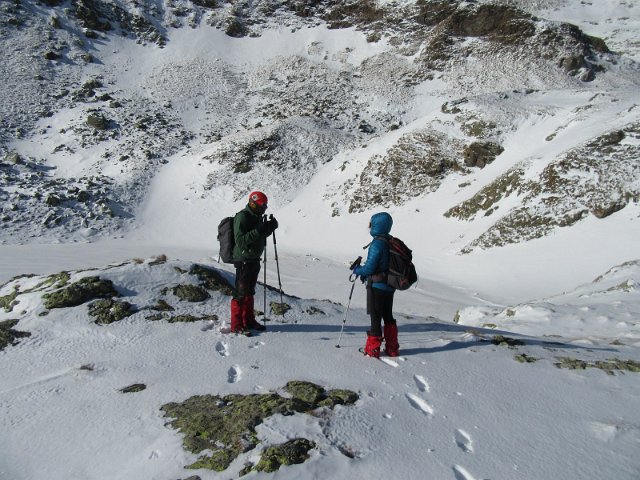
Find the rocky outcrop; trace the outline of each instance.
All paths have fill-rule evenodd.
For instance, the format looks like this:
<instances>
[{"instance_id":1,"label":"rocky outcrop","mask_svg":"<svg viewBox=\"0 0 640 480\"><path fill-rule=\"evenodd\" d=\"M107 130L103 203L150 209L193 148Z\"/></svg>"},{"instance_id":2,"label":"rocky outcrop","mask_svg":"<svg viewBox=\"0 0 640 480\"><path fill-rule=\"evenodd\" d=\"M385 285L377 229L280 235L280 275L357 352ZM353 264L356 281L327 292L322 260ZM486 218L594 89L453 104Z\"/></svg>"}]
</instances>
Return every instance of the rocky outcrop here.
<instances>
[{"instance_id":1,"label":"rocky outcrop","mask_svg":"<svg viewBox=\"0 0 640 480\"><path fill-rule=\"evenodd\" d=\"M408 134L400 138L398 142L388 150L385 156L375 155L368 161L358 179L357 186L350 194L349 212L363 211L378 205L383 206L400 205L411 199L436 190L450 172L462 170L459 161L463 154L463 143L435 130L426 129Z\"/></svg>"},{"instance_id":2,"label":"rocky outcrop","mask_svg":"<svg viewBox=\"0 0 640 480\"><path fill-rule=\"evenodd\" d=\"M495 223L479 237L465 247L462 252L469 252L475 248L489 248L542 237L556 228L570 226L590 215L600 218L604 218L621 210L630 202L639 203L640 193L636 179L640 177L640 165L637 160L637 149L632 142L622 142L625 137L633 138L635 143L640 137L640 124L635 123L622 130L617 130L598 137L566 153L547 165L536 178L527 178L528 165L522 164L513 168L482 189L469 199L447 211L445 215L469 221L480 214L487 216L501 214ZM506 212L500 212L501 201L512 194L521 198L519 205Z\"/></svg>"},{"instance_id":3,"label":"rocky outcrop","mask_svg":"<svg viewBox=\"0 0 640 480\"><path fill-rule=\"evenodd\" d=\"M266 419L276 414L290 415L296 412L306 413L322 407L332 408L336 405L353 405L360 397L354 392L343 390L326 390L320 386L304 381L291 381L283 388L289 396L285 397L276 393L243 395L233 394L223 396L213 395L199 395L191 397L180 403L170 403L163 405L161 409L166 417L170 418L168 425L179 430L184 437L183 444L186 450L201 455L197 461L186 468L203 468L218 471L225 471L240 454L254 449L260 443L255 428ZM305 439L296 439L296 442L267 448L263 454L263 459L255 466L256 470L273 472L283 465L300 463L307 458L307 453L315 444ZM251 464L245 473L253 468Z\"/></svg>"}]
</instances>

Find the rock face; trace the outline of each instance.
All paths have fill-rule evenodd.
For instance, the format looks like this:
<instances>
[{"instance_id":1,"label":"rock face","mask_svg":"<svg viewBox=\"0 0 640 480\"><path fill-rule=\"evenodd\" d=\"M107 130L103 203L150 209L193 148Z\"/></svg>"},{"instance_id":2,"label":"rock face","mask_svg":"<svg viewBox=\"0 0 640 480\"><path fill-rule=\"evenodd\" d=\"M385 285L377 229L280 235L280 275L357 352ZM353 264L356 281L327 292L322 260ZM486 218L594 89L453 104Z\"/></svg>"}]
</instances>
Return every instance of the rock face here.
<instances>
[{"instance_id":1,"label":"rock face","mask_svg":"<svg viewBox=\"0 0 640 480\"><path fill-rule=\"evenodd\" d=\"M83 240L118 234L129 229L155 175L176 154L204 144L210 147L199 159L204 175L184 197L215 198L224 190L235 201L247 194L247 185L268 181L273 195L287 203L310 182L318 170L344 152L353 157L361 146L384 139L384 147L363 160L343 182L322 192L334 215L356 213L379 207L399 206L437 191L451 176L470 175L501 159L511 126L483 109L465 108L483 95L491 95L498 106L515 92L551 88L581 89L620 69L620 55L610 52L604 41L587 35L575 26L535 17L532 3L516 0L466 2L453 0L417 0L413 2L260 0L241 2L201 0L139 5L135 1L74 0L67 4L54 0L0 4L0 48L6 53L0 72L0 169L0 241ZM119 66L105 66L99 46L118 36L160 51L170 43L172 29L212 25L232 38L259 37L272 28L296 30L325 24L332 30L351 28L361 32L376 53L359 60L349 46L337 51L317 40L305 45L305 54L281 56L253 66L231 59L186 58L168 61L145 76L138 88L123 88L118 84ZM438 84L435 94L447 99L440 115L420 119L424 85ZM601 218L625 206L616 191L586 209ZM77 178L66 177L50 165L61 165L69 157L87 158L87 165ZM48 146L46 158L36 158L13 146L18 139ZM551 219L556 213L537 211L551 227L573 222ZM483 238L475 245L484 248L498 243ZM615 149L617 133L604 140ZM526 220L517 216L505 222L519 224Z\"/></svg>"},{"instance_id":2,"label":"rock face","mask_svg":"<svg viewBox=\"0 0 640 480\"><path fill-rule=\"evenodd\" d=\"M465 166L482 168L494 161L496 157L504 151L504 147L492 142L474 142L466 146L463 153Z\"/></svg>"},{"instance_id":3,"label":"rock face","mask_svg":"<svg viewBox=\"0 0 640 480\"><path fill-rule=\"evenodd\" d=\"M365 166L358 180L358 186L353 193L348 212L363 211L376 205L386 206L399 205L413 197L421 196L426 192L437 190L444 178L450 173L460 169L458 161L463 149L462 142L452 141L450 137L434 130L422 130L404 136L383 156L373 156Z\"/></svg>"},{"instance_id":4,"label":"rock face","mask_svg":"<svg viewBox=\"0 0 640 480\"><path fill-rule=\"evenodd\" d=\"M486 248L542 237L554 228L570 226L589 215L604 218L624 208L628 203L640 201L640 190L636 179L640 176L640 164L634 159L637 149L632 142L622 143L623 138L640 139L640 123L636 123L621 131L611 132L586 143L559 157L544 168L536 178L526 178L528 166L524 164L516 166L479 191L476 195L447 211L444 215L466 220L470 220L481 214L487 216L499 213L500 204L507 197L515 195L521 198L521 205L503 213L494 225L463 249L468 252L477 247Z\"/></svg>"}]
</instances>

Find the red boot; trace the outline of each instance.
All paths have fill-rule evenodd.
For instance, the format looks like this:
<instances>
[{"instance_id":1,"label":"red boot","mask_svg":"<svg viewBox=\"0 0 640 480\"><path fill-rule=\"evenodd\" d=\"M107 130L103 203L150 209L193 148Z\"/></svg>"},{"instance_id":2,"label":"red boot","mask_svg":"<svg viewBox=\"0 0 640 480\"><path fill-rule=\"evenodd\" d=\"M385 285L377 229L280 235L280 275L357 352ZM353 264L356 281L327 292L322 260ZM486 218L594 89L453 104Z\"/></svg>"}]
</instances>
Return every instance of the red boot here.
<instances>
[{"instance_id":1,"label":"red boot","mask_svg":"<svg viewBox=\"0 0 640 480\"><path fill-rule=\"evenodd\" d=\"M245 327L243 318L244 314L244 304L238 300L232 297L231 304L231 312L230 329L232 333L245 334L249 333Z\"/></svg>"},{"instance_id":2,"label":"red boot","mask_svg":"<svg viewBox=\"0 0 640 480\"><path fill-rule=\"evenodd\" d=\"M245 328L252 330L263 331L267 330L265 326L257 322L255 318L254 305L254 296L247 296L244 301L243 308L243 320Z\"/></svg>"},{"instance_id":3,"label":"red boot","mask_svg":"<svg viewBox=\"0 0 640 480\"><path fill-rule=\"evenodd\" d=\"M398 333L397 324L385 324L384 329L385 351L387 355L391 357L395 357L399 355L399 346L397 337Z\"/></svg>"},{"instance_id":4,"label":"red boot","mask_svg":"<svg viewBox=\"0 0 640 480\"><path fill-rule=\"evenodd\" d=\"M380 354L380 349L382 341L382 337L372 335L367 331L367 339L366 344L364 348L364 354L371 357L379 358Z\"/></svg>"}]
</instances>

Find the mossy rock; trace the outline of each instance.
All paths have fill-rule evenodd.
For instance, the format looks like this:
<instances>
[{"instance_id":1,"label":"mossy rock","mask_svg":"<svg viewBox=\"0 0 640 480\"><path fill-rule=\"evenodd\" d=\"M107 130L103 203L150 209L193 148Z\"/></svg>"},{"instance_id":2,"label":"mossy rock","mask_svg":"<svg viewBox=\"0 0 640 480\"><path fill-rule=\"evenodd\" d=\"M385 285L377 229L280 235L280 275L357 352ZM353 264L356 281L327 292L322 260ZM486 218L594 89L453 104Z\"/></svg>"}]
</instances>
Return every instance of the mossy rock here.
<instances>
[{"instance_id":1,"label":"mossy rock","mask_svg":"<svg viewBox=\"0 0 640 480\"><path fill-rule=\"evenodd\" d=\"M503 147L493 142L474 142L465 147L463 152L464 160L465 166L483 168L494 161L496 157L504 151Z\"/></svg>"},{"instance_id":2,"label":"mossy rock","mask_svg":"<svg viewBox=\"0 0 640 480\"><path fill-rule=\"evenodd\" d=\"M529 355L523 353L515 356L515 360L521 363L535 363L538 359L534 357L528 356Z\"/></svg>"},{"instance_id":3,"label":"mossy rock","mask_svg":"<svg viewBox=\"0 0 640 480\"><path fill-rule=\"evenodd\" d=\"M256 447L258 443L256 427L269 417L276 414L288 415L307 412L322 406L322 400L330 397L320 386L300 381L288 382L286 390L291 388L306 400L297 397L285 398L275 393L242 395L234 394L224 396L210 395L193 396L180 403L170 403L163 405L161 409L166 417L172 418L168 425L179 430L184 437L183 442L185 449L196 454L208 452L186 468L203 468L219 471L225 470L240 453L248 451ZM344 391L344 397L357 400L358 396L353 392Z\"/></svg>"},{"instance_id":4,"label":"mossy rock","mask_svg":"<svg viewBox=\"0 0 640 480\"><path fill-rule=\"evenodd\" d=\"M187 284L181 284L183 285L178 285L172 289L172 293L179 298L184 301L191 302L200 302L209 299L210 297L209 293L203 288L195 285Z\"/></svg>"},{"instance_id":5,"label":"mossy rock","mask_svg":"<svg viewBox=\"0 0 640 480\"><path fill-rule=\"evenodd\" d=\"M135 313L136 311L130 303L125 301L116 301L112 299L103 299L97 301L89 306L89 315L95 318L95 323L100 325L109 324L119 321Z\"/></svg>"},{"instance_id":6,"label":"mossy rock","mask_svg":"<svg viewBox=\"0 0 640 480\"><path fill-rule=\"evenodd\" d=\"M222 275L219 271L199 265L194 264L189 271L189 273L198 277L201 282L201 285L208 290L217 291L225 295L229 296L233 294L233 287Z\"/></svg>"},{"instance_id":7,"label":"mossy rock","mask_svg":"<svg viewBox=\"0 0 640 480\"><path fill-rule=\"evenodd\" d=\"M120 296L114 288L111 280L101 279L97 276L92 276L83 278L60 290L43 295L44 305L46 309L59 308L74 307L98 298L108 298Z\"/></svg>"},{"instance_id":8,"label":"mossy rock","mask_svg":"<svg viewBox=\"0 0 640 480\"><path fill-rule=\"evenodd\" d=\"M335 389L327 392L320 386L310 382L302 381L290 381L285 387L285 391L293 397L311 405L323 407L328 407L332 408L336 405L350 405L356 402L360 397L353 391L341 389Z\"/></svg>"},{"instance_id":9,"label":"mossy rock","mask_svg":"<svg viewBox=\"0 0 640 480\"><path fill-rule=\"evenodd\" d=\"M25 163L23 158L16 152L10 152L5 155L5 161L9 163L10 164L20 165Z\"/></svg>"},{"instance_id":10,"label":"mossy rock","mask_svg":"<svg viewBox=\"0 0 640 480\"><path fill-rule=\"evenodd\" d=\"M310 404L316 404L327 397L325 390L320 386L311 382L301 381L289 381L285 387L285 391L290 394L294 398L296 398Z\"/></svg>"},{"instance_id":11,"label":"mossy rock","mask_svg":"<svg viewBox=\"0 0 640 480\"><path fill-rule=\"evenodd\" d=\"M509 6L495 5L488 5L472 6L458 9L443 21L441 28L448 34L456 36L473 37L486 37L492 40L506 43L534 35L536 30L531 15Z\"/></svg>"},{"instance_id":12,"label":"mossy rock","mask_svg":"<svg viewBox=\"0 0 640 480\"><path fill-rule=\"evenodd\" d=\"M263 451L262 455L260 460L254 469L257 471L270 472L274 472L284 465L289 465L300 464L309 458L309 451L317 446L315 443L309 440L302 438L296 438L283 444L269 447Z\"/></svg>"},{"instance_id":13,"label":"mossy rock","mask_svg":"<svg viewBox=\"0 0 640 480\"><path fill-rule=\"evenodd\" d=\"M12 311L14 306L20 303L16 299L19 293L17 287L14 291L9 294L4 296L0 296L0 308L2 308L8 313Z\"/></svg>"},{"instance_id":14,"label":"mossy rock","mask_svg":"<svg viewBox=\"0 0 640 480\"><path fill-rule=\"evenodd\" d=\"M612 358L604 361L597 361L593 363L593 367L600 369L613 376L615 370L623 372L626 371L640 373L640 363L632 360L621 360L616 358Z\"/></svg>"},{"instance_id":15,"label":"mossy rock","mask_svg":"<svg viewBox=\"0 0 640 480\"><path fill-rule=\"evenodd\" d=\"M286 303L270 302L270 307L271 311L274 315L283 316L292 308L289 304Z\"/></svg>"},{"instance_id":16,"label":"mossy rock","mask_svg":"<svg viewBox=\"0 0 640 480\"><path fill-rule=\"evenodd\" d=\"M507 172L499 177L493 182L483 188L471 198L450 209L444 213L444 217L454 217L465 220L470 220L482 210L486 211L491 208L500 201L513 193L519 194L523 191L524 177L524 171L520 166Z\"/></svg>"},{"instance_id":17,"label":"mossy rock","mask_svg":"<svg viewBox=\"0 0 640 480\"><path fill-rule=\"evenodd\" d=\"M25 332L21 331L13 330L13 327L17 325L19 321L17 320L7 320L3 321L0 321L0 352L9 345L14 345L17 343L17 339L27 337L28 337L32 334L29 332Z\"/></svg>"},{"instance_id":18,"label":"mossy rock","mask_svg":"<svg viewBox=\"0 0 640 480\"><path fill-rule=\"evenodd\" d=\"M351 405L355 403L359 398L358 394L352 391L344 389L332 389L327 394L327 398L319 403L324 406L328 406L332 407L336 405Z\"/></svg>"},{"instance_id":19,"label":"mossy rock","mask_svg":"<svg viewBox=\"0 0 640 480\"><path fill-rule=\"evenodd\" d=\"M58 206L62 203L63 199L59 196L54 194L51 194L46 197L45 201L46 205L53 207Z\"/></svg>"},{"instance_id":20,"label":"mossy rock","mask_svg":"<svg viewBox=\"0 0 640 480\"><path fill-rule=\"evenodd\" d=\"M184 314L182 315L178 315L167 318L168 323L189 323L199 321L207 320L212 321L218 321L218 316L213 314L213 315L196 316L188 314Z\"/></svg>"},{"instance_id":21,"label":"mossy rock","mask_svg":"<svg viewBox=\"0 0 640 480\"><path fill-rule=\"evenodd\" d=\"M156 305L149 307L150 309L158 311L173 311L176 309L173 307L164 300L162 299L161 299L157 301Z\"/></svg>"},{"instance_id":22,"label":"mossy rock","mask_svg":"<svg viewBox=\"0 0 640 480\"><path fill-rule=\"evenodd\" d=\"M123 388L119 390L119 392L124 393L137 393L145 390L147 385L139 383L137 383Z\"/></svg>"},{"instance_id":23,"label":"mossy rock","mask_svg":"<svg viewBox=\"0 0 640 480\"><path fill-rule=\"evenodd\" d=\"M322 310L314 306L309 306L311 307L307 308L306 313L310 315L314 315L318 314L325 315L327 314Z\"/></svg>"},{"instance_id":24,"label":"mossy rock","mask_svg":"<svg viewBox=\"0 0 640 480\"><path fill-rule=\"evenodd\" d=\"M104 115L97 113L92 113L87 117L86 124L91 127L97 130L107 130L109 127L109 121Z\"/></svg>"},{"instance_id":25,"label":"mossy rock","mask_svg":"<svg viewBox=\"0 0 640 480\"><path fill-rule=\"evenodd\" d=\"M490 341L495 345L512 347L526 345L522 340L515 339L501 335L497 335Z\"/></svg>"},{"instance_id":26,"label":"mossy rock","mask_svg":"<svg viewBox=\"0 0 640 480\"><path fill-rule=\"evenodd\" d=\"M358 180L349 203L348 213L362 212L375 206L403 205L413 197L437 190L442 182L451 172L459 170L458 160L462 153L464 143L434 129L425 129L402 135L384 156L374 155L370 157Z\"/></svg>"},{"instance_id":27,"label":"mossy rock","mask_svg":"<svg viewBox=\"0 0 640 480\"><path fill-rule=\"evenodd\" d=\"M65 287L68 283L70 279L70 275L68 272L64 271L53 275L51 275L33 289L30 291L36 291L44 287L52 286L55 288L61 288Z\"/></svg>"},{"instance_id":28,"label":"mossy rock","mask_svg":"<svg viewBox=\"0 0 640 480\"><path fill-rule=\"evenodd\" d=\"M616 370L623 373L626 371L640 373L640 363L632 360L622 360L617 358L613 358L602 361L589 362L570 357L558 357L559 362L555 363L556 368L564 368L574 370L584 370L588 368L596 368L604 371L610 375L614 375Z\"/></svg>"}]
</instances>

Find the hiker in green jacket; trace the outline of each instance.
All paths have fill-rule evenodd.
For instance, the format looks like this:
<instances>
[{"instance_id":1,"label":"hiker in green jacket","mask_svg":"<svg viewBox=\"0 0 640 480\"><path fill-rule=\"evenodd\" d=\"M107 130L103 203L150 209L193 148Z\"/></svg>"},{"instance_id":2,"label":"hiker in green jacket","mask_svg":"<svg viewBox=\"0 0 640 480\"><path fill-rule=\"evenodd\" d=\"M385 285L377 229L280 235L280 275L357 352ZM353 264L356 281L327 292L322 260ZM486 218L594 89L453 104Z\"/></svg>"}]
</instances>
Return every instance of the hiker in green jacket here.
<instances>
[{"instance_id":1,"label":"hiker in green jacket","mask_svg":"<svg viewBox=\"0 0 640 480\"><path fill-rule=\"evenodd\" d=\"M275 218L266 219L265 213L267 208L268 200L266 195L259 191L255 191L250 194L247 206L235 215L233 225L235 244L233 252L234 264L236 271L235 289L231 303L231 332L250 335L250 330L264 331L265 327L256 321L254 310L254 300L255 290L260 269L260 263L267 239L279 226Z\"/></svg>"}]
</instances>

